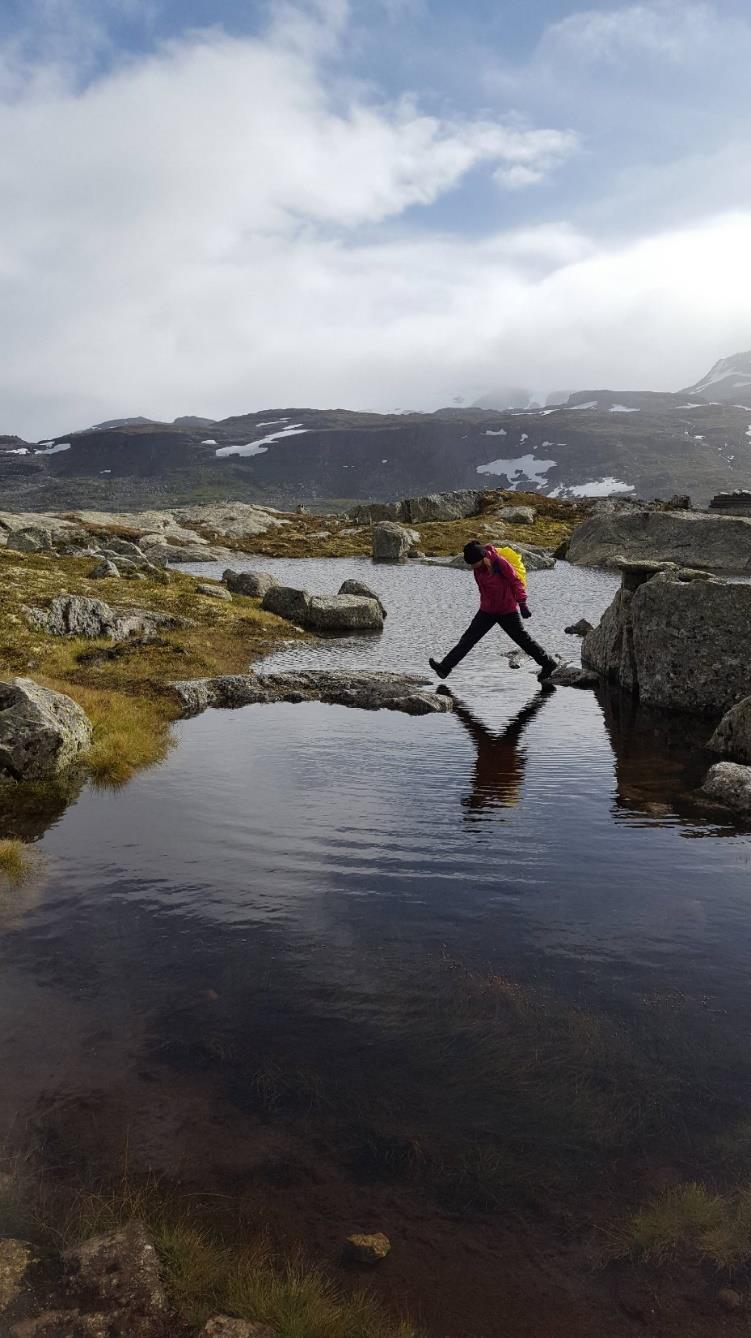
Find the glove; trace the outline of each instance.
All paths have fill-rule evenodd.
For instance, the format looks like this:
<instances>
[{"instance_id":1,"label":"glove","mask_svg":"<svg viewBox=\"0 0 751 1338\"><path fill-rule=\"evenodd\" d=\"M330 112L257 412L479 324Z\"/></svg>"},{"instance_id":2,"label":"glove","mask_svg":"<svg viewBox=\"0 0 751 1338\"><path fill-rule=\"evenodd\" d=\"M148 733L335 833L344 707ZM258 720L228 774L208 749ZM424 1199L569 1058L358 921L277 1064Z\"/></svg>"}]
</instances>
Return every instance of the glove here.
<instances>
[{"instance_id":1,"label":"glove","mask_svg":"<svg viewBox=\"0 0 751 1338\"><path fill-rule=\"evenodd\" d=\"M522 619L529 619L532 615L527 603L525 602L519 604L519 609Z\"/></svg>"}]
</instances>

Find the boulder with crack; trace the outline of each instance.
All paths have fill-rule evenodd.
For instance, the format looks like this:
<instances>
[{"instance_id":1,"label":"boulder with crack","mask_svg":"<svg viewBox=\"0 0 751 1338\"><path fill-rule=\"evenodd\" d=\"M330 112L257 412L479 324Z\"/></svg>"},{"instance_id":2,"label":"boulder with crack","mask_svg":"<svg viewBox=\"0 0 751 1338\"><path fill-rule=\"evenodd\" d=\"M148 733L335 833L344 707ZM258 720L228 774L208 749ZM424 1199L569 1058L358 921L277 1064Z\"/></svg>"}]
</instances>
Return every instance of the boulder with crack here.
<instances>
[{"instance_id":1,"label":"boulder with crack","mask_svg":"<svg viewBox=\"0 0 751 1338\"><path fill-rule=\"evenodd\" d=\"M82 707L65 695L42 687L31 679L16 678L8 682L0 682L0 777L17 781L42 780L67 769L91 746L92 726Z\"/></svg>"},{"instance_id":2,"label":"boulder with crack","mask_svg":"<svg viewBox=\"0 0 751 1338\"><path fill-rule=\"evenodd\" d=\"M683 580L680 569L658 569L661 564L632 562L624 564L621 587L597 626L584 639L581 653L584 666L615 682L647 704L695 714L722 715L751 693L751 585L730 583L719 580Z\"/></svg>"},{"instance_id":3,"label":"boulder with crack","mask_svg":"<svg viewBox=\"0 0 751 1338\"><path fill-rule=\"evenodd\" d=\"M57 636L95 638L107 638L114 641L122 641L134 637L144 640L154 639L160 632L191 625L188 619L154 610L110 606L98 599L77 595L63 594L54 598L48 608L24 607L28 623L36 629Z\"/></svg>"},{"instance_id":4,"label":"boulder with crack","mask_svg":"<svg viewBox=\"0 0 751 1338\"><path fill-rule=\"evenodd\" d=\"M185 716L197 715L210 707L234 708L249 704L314 701L369 710L386 709L417 715L447 712L453 709L453 698L434 692L425 677L365 671L347 671L301 670L275 674L224 675L215 678L180 681L171 684Z\"/></svg>"}]
</instances>

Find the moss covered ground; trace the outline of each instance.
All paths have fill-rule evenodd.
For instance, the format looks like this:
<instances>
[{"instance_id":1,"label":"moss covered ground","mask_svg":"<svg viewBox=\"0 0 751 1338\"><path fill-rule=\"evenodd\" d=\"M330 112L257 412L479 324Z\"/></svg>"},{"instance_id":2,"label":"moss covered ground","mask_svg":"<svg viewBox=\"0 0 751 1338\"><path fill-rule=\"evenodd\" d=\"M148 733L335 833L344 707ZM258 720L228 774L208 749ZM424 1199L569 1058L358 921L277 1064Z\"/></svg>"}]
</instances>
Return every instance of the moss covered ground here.
<instances>
[{"instance_id":1,"label":"moss covered ground","mask_svg":"<svg viewBox=\"0 0 751 1338\"><path fill-rule=\"evenodd\" d=\"M166 684L171 680L242 671L279 641L302 635L289 624L262 610L257 600L235 595L230 603L199 594L195 578L177 572L166 585L157 580L89 579L92 560L0 550L0 677L27 676L69 695L83 707L94 725L94 743L87 763L94 777L106 784L123 784L138 768L160 761L170 744L169 726L179 713ZM189 619L191 626L163 633L152 642L135 641L114 645L110 641L54 637L30 628L23 612L23 605L43 605L62 592L91 596L113 605L154 609Z\"/></svg>"}]
</instances>

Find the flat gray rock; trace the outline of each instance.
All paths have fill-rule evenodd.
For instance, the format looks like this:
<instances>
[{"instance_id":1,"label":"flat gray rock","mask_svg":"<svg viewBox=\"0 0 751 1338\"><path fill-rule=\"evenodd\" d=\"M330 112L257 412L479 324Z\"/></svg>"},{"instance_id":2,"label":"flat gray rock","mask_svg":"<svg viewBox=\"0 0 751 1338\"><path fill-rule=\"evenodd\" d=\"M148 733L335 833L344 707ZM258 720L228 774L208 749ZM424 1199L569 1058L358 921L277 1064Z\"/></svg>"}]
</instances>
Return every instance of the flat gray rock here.
<instances>
[{"instance_id":1,"label":"flat gray rock","mask_svg":"<svg viewBox=\"0 0 751 1338\"><path fill-rule=\"evenodd\" d=\"M161 631L191 625L187 619L152 610L134 608L112 607L100 600L83 596L63 594L54 598L48 608L25 607L24 612L30 625L36 629L52 635L69 637L106 638L116 641L126 640L131 637L151 640Z\"/></svg>"},{"instance_id":2,"label":"flat gray rock","mask_svg":"<svg viewBox=\"0 0 751 1338\"><path fill-rule=\"evenodd\" d=\"M686 511L659 511L643 509L592 516L572 532L567 551L567 560L576 565L595 566L614 565L619 557L627 560L670 561L687 568L741 573L751 571L751 519Z\"/></svg>"},{"instance_id":3,"label":"flat gray rock","mask_svg":"<svg viewBox=\"0 0 751 1338\"><path fill-rule=\"evenodd\" d=\"M600 681L599 676L596 672L573 665L567 664L562 664L554 671L546 681L553 683L557 686L574 688L586 690L595 688Z\"/></svg>"},{"instance_id":4,"label":"flat gray rock","mask_svg":"<svg viewBox=\"0 0 751 1338\"><path fill-rule=\"evenodd\" d=\"M312 595L308 591L274 584L264 595L261 606L266 610L311 630L338 633L361 632L377 632L383 629L383 612L379 600L375 597L346 594L323 596Z\"/></svg>"},{"instance_id":5,"label":"flat gray rock","mask_svg":"<svg viewBox=\"0 0 751 1338\"><path fill-rule=\"evenodd\" d=\"M204 595L202 596L213 598L224 601L232 601L232 595L228 589L219 584L199 583L196 587L197 593Z\"/></svg>"},{"instance_id":6,"label":"flat gray rock","mask_svg":"<svg viewBox=\"0 0 751 1338\"><path fill-rule=\"evenodd\" d=\"M186 716L199 714L210 707L236 708L247 704L316 701L368 710L389 709L417 716L453 710L453 698L436 693L423 677L377 672L308 670L274 674L227 675L214 678L182 681L171 683Z\"/></svg>"}]
</instances>

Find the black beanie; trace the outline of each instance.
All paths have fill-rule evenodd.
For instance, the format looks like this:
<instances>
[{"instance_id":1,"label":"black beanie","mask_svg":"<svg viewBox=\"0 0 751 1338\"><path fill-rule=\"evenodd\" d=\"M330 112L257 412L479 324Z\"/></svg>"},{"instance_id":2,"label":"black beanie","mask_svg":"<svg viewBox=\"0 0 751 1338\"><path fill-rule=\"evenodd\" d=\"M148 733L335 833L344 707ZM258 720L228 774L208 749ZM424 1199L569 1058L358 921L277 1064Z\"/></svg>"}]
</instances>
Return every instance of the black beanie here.
<instances>
[{"instance_id":1,"label":"black beanie","mask_svg":"<svg viewBox=\"0 0 751 1338\"><path fill-rule=\"evenodd\" d=\"M478 540L473 540L465 545L463 552L465 562L469 565L474 565L483 560L485 555L483 547Z\"/></svg>"}]
</instances>

